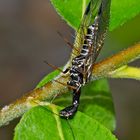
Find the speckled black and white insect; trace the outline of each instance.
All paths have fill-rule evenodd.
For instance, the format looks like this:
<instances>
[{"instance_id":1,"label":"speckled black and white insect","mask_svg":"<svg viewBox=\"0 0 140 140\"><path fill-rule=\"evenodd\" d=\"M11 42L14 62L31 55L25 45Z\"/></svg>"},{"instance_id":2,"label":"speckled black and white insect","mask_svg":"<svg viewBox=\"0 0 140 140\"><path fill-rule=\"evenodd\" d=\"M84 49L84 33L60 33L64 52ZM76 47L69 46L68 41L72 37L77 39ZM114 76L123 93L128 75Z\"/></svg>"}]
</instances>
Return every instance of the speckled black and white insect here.
<instances>
[{"instance_id":1,"label":"speckled black and white insect","mask_svg":"<svg viewBox=\"0 0 140 140\"><path fill-rule=\"evenodd\" d=\"M70 86L74 87L73 92L73 98L72 105L67 107L60 111L60 116L66 118L70 118L74 116L74 115L77 111L79 104L79 100L81 92L81 87L85 85L86 83L90 81L93 65L98 55L99 51L103 45L105 33L106 33L108 23L109 19L108 18L106 22L102 19L104 15L103 14L105 6L104 3L105 0L102 0L102 2L100 5L99 9L92 25L88 26L87 25L86 33L84 36L83 41L82 48L81 46L80 54L74 58L73 59L71 68L68 70L67 68L65 72L69 71L70 74L70 79L67 84ZM89 14L91 6L91 2L90 2L86 10L85 15ZM104 25L103 26L101 25L104 21Z\"/></svg>"}]
</instances>

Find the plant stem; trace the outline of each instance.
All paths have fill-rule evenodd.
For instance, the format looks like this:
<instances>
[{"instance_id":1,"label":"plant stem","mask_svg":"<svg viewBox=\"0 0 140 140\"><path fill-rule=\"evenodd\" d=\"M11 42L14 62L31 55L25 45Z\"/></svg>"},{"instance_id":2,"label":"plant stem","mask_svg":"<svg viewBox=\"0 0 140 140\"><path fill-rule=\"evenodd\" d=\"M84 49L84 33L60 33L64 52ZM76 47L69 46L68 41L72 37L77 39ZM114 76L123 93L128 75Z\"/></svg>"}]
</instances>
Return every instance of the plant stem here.
<instances>
[{"instance_id":1,"label":"plant stem","mask_svg":"<svg viewBox=\"0 0 140 140\"><path fill-rule=\"evenodd\" d=\"M128 79L132 78L130 79L140 80L140 68L135 67L131 67L126 65L127 66L122 66L122 67L116 70L111 73L110 72L110 77L113 78L130 78Z\"/></svg>"},{"instance_id":2,"label":"plant stem","mask_svg":"<svg viewBox=\"0 0 140 140\"><path fill-rule=\"evenodd\" d=\"M110 77L110 74L115 70L139 58L140 58L140 43L137 44L120 52L110 57L109 57L102 61L94 65L93 72L93 79L97 79L105 77Z\"/></svg>"},{"instance_id":3,"label":"plant stem","mask_svg":"<svg viewBox=\"0 0 140 140\"><path fill-rule=\"evenodd\" d=\"M0 111L0 126L6 125L12 120L19 117L25 113L27 111L34 106L35 106L36 101L43 101L48 99L49 100L53 99L54 97L55 96L60 94L65 93L68 91L68 88L65 86L61 84L54 81L50 81L52 82L49 82L44 86L40 88L34 90L28 93L21 98L7 106L3 107ZM61 82L65 83L65 81L69 80L66 77L60 76L61 77L56 80L59 80Z\"/></svg>"},{"instance_id":4,"label":"plant stem","mask_svg":"<svg viewBox=\"0 0 140 140\"><path fill-rule=\"evenodd\" d=\"M44 86L40 88L34 90L28 93L23 97L19 99L13 103L7 106L0 110L0 126L6 125L7 124L12 120L22 115L28 110L34 106L33 102L37 100L41 101L48 100L52 99L55 96L59 94L67 93L69 90L67 86L65 86L68 80L69 74L65 75L63 74L61 74L55 78L58 81L62 83L64 83L64 85L61 84L52 80L53 81L49 82ZM136 45L121 52L98 63L94 65L92 79L93 80L106 77L113 77L113 71L114 71L124 65L135 60L136 59L140 58L140 44L136 44ZM131 78L130 75L129 78Z\"/></svg>"}]
</instances>

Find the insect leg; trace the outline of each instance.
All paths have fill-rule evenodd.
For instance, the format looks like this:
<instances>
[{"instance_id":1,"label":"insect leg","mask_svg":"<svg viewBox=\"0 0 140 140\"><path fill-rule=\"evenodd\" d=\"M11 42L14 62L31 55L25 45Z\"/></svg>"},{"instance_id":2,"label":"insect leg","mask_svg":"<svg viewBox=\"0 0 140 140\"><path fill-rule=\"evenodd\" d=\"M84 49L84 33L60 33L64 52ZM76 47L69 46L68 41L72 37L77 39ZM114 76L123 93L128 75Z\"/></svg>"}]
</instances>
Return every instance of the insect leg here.
<instances>
[{"instance_id":1,"label":"insect leg","mask_svg":"<svg viewBox=\"0 0 140 140\"><path fill-rule=\"evenodd\" d=\"M55 79L52 80L62 85L66 86L71 89L76 90L76 87L63 83Z\"/></svg>"},{"instance_id":2,"label":"insect leg","mask_svg":"<svg viewBox=\"0 0 140 140\"><path fill-rule=\"evenodd\" d=\"M58 70L63 73L63 70L62 70L58 67L54 65L49 63L45 60L44 63L45 63L51 67L56 70Z\"/></svg>"},{"instance_id":3,"label":"insect leg","mask_svg":"<svg viewBox=\"0 0 140 140\"><path fill-rule=\"evenodd\" d=\"M63 70L58 67L54 65L49 63L45 60L44 63L45 63L54 69L59 71L63 73L64 74L65 74L71 69L68 68L63 71Z\"/></svg>"},{"instance_id":4,"label":"insect leg","mask_svg":"<svg viewBox=\"0 0 140 140\"><path fill-rule=\"evenodd\" d=\"M66 39L68 38L66 38L58 31L57 30L58 35L62 38L63 38L63 39L69 47L70 47L75 50L79 53L80 51L78 49L74 48L72 44Z\"/></svg>"}]
</instances>

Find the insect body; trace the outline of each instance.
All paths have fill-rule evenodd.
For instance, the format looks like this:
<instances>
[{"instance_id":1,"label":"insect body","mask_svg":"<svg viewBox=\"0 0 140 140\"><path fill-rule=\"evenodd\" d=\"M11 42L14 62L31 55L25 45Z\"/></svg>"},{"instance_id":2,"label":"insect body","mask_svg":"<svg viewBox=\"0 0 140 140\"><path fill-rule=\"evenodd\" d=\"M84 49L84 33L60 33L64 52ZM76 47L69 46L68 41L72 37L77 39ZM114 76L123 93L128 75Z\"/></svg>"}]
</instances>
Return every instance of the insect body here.
<instances>
[{"instance_id":1,"label":"insect body","mask_svg":"<svg viewBox=\"0 0 140 140\"><path fill-rule=\"evenodd\" d=\"M103 17L104 11L103 11L105 6L104 4L105 0L103 0L102 3L101 3L96 16L92 25L87 26L86 33L83 38L83 43L81 49L80 54L74 58L73 57L71 69L69 69L70 75L70 79L67 84L70 86L75 87L75 89L73 89L73 98L72 105L67 107L64 109L60 111L60 116L67 118L73 117L74 115L77 111L79 104L79 100L81 92L81 86L83 86L88 82L90 81L93 65L98 55L99 51L103 45L104 37L106 30L107 24L103 24L105 25L103 26L100 24L103 23ZM89 4L85 13L85 16L92 13L90 13L91 4L92 0Z\"/></svg>"},{"instance_id":2,"label":"insect body","mask_svg":"<svg viewBox=\"0 0 140 140\"><path fill-rule=\"evenodd\" d=\"M92 54L91 56L93 49L93 41L95 38L94 34L97 32L98 28L98 24L96 22L97 19L96 19L94 24L88 27L87 29L87 33L85 37L84 38L84 42L79 55L74 58L73 57L72 64L72 68L71 66L69 73L70 71L70 80L67 84L76 88L76 89L73 90L73 101L72 106L67 107L63 110L60 112L60 116L62 116L68 118L73 116L77 110L77 109L79 105L79 100L81 92L81 86L85 85L90 79L91 75L92 63Z\"/></svg>"}]
</instances>

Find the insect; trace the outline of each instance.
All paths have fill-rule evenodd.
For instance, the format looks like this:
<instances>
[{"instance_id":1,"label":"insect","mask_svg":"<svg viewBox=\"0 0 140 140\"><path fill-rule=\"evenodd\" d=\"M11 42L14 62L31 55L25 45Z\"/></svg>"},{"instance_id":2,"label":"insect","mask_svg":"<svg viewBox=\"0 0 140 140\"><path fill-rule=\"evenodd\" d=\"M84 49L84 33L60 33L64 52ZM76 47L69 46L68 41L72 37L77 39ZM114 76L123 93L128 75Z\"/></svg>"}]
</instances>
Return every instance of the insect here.
<instances>
[{"instance_id":1,"label":"insect","mask_svg":"<svg viewBox=\"0 0 140 140\"><path fill-rule=\"evenodd\" d=\"M72 118L77 111L79 104L80 97L81 93L81 87L85 85L86 83L90 81L91 77L92 69L93 69L93 65L104 43L105 36L109 22L110 4L110 0L103 0L100 2L99 0L99 7L97 11L97 13L94 19L94 22L92 22L91 18L93 10L94 10L95 3L91 0L88 5L83 18L83 27L87 29L83 30L83 42L81 46L80 54L72 59L72 63L71 68L67 69L63 72L65 73L69 71L70 75L70 79L67 83L68 86L75 87L73 90L73 96L72 105L69 106L60 111L60 116L64 118Z\"/></svg>"},{"instance_id":2,"label":"insect","mask_svg":"<svg viewBox=\"0 0 140 140\"><path fill-rule=\"evenodd\" d=\"M69 72L70 74L70 79L67 83L68 87L72 88L73 91L72 96L73 94L72 105L69 106L60 111L60 116L64 118L72 118L77 111L79 104L81 92L81 87L83 86L90 81L92 72L93 66L101 49L103 45L109 22L110 8L110 0L98 0L100 1L96 2L93 0L91 0L88 5L84 14L81 26L81 36L82 37L81 50L79 51L79 55L78 55L72 59L72 63L70 68L68 68L64 71L63 71L58 68L54 66L49 64L51 67L56 68L65 74L65 73ZM92 16L94 11L97 11L94 18L94 21ZM55 81L61 83L59 84L64 84L58 81L57 81Z\"/></svg>"}]
</instances>

